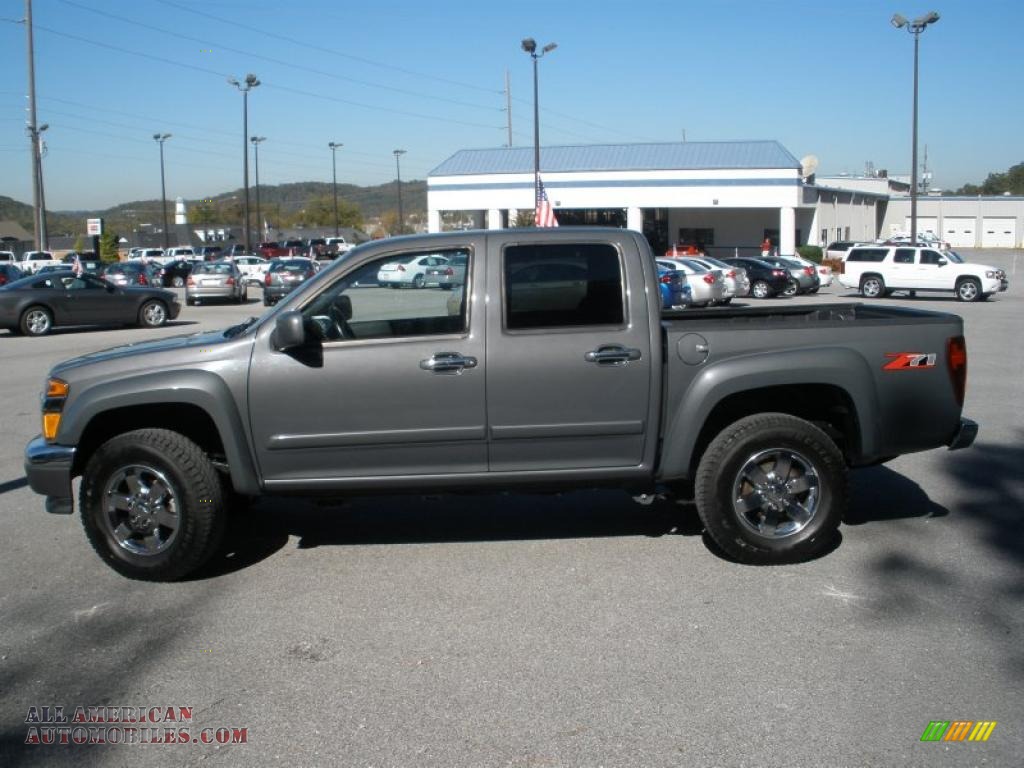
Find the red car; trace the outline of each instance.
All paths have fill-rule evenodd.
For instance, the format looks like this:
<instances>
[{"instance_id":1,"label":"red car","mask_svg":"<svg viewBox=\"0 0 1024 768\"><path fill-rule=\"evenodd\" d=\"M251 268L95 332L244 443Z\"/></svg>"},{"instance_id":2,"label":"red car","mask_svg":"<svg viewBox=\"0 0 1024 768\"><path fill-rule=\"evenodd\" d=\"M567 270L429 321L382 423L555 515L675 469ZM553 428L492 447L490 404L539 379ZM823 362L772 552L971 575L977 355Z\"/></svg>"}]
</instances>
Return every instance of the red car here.
<instances>
[{"instance_id":1,"label":"red car","mask_svg":"<svg viewBox=\"0 0 1024 768\"><path fill-rule=\"evenodd\" d=\"M264 258L271 259L285 257L291 255L289 249L275 241L260 242L257 247L258 254Z\"/></svg>"}]
</instances>

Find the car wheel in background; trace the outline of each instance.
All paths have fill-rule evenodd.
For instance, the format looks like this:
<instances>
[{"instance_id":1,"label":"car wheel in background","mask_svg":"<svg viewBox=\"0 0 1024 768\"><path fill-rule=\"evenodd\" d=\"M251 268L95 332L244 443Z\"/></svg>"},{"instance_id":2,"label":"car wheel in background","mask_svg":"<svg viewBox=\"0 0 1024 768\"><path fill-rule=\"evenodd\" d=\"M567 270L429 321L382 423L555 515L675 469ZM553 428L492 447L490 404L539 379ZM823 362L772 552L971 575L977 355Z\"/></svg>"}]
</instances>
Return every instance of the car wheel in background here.
<instances>
[{"instance_id":1,"label":"car wheel in background","mask_svg":"<svg viewBox=\"0 0 1024 768\"><path fill-rule=\"evenodd\" d=\"M848 503L848 475L842 453L827 434L809 422L787 414L766 413L745 417L726 427L711 441L699 464L695 486L695 498L700 516L709 535L728 555L743 563L768 564L803 560L823 553L831 546Z\"/></svg>"},{"instance_id":2,"label":"car wheel in background","mask_svg":"<svg viewBox=\"0 0 1024 768\"><path fill-rule=\"evenodd\" d=\"M880 276L872 275L863 277L860 284L860 293L866 298L878 298L883 296L886 290L884 281Z\"/></svg>"},{"instance_id":3,"label":"car wheel in background","mask_svg":"<svg viewBox=\"0 0 1024 768\"><path fill-rule=\"evenodd\" d=\"M771 294L771 289L767 282L763 280L756 280L751 287L751 294L754 298L763 299L768 298Z\"/></svg>"},{"instance_id":4,"label":"car wheel in background","mask_svg":"<svg viewBox=\"0 0 1024 768\"><path fill-rule=\"evenodd\" d=\"M139 311L138 320L138 324L143 327L155 328L163 326L167 320L167 312L166 308L162 302L155 300L151 300L142 305Z\"/></svg>"},{"instance_id":5,"label":"car wheel in background","mask_svg":"<svg viewBox=\"0 0 1024 768\"><path fill-rule=\"evenodd\" d=\"M175 276L172 280L172 287L179 288L184 287L185 283L183 278L180 276Z\"/></svg>"},{"instance_id":6,"label":"car wheel in background","mask_svg":"<svg viewBox=\"0 0 1024 768\"><path fill-rule=\"evenodd\" d=\"M790 280L787 284L786 288L781 292L781 295L787 297L792 297L797 295L799 288L799 284L794 280Z\"/></svg>"},{"instance_id":7,"label":"car wheel in background","mask_svg":"<svg viewBox=\"0 0 1024 768\"><path fill-rule=\"evenodd\" d=\"M53 318L49 310L43 307L37 306L31 306L21 315L20 328L22 333L29 336L42 336L47 334L51 331Z\"/></svg>"},{"instance_id":8,"label":"car wheel in background","mask_svg":"<svg viewBox=\"0 0 1024 768\"><path fill-rule=\"evenodd\" d=\"M414 278L412 283L413 287L417 289L421 289L425 287L425 277L421 274L417 274Z\"/></svg>"},{"instance_id":9,"label":"car wheel in background","mask_svg":"<svg viewBox=\"0 0 1024 768\"><path fill-rule=\"evenodd\" d=\"M975 278L962 278L956 285L956 295L958 300L966 302L976 301L980 299L982 295L980 282Z\"/></svg>"},{"instance_id":10,"label":"car wheel in background","mask_svg":"<svg viewBox=\"0 0 1024 768\"><path fill-rule=\"evenodd\" d=\"M214 468L199 446L179 433L163 429L144 429L118 435L99 447L86 466L81 485L80 504L83 527L93 548L110 567L128 578L152 581L171 581L187 575L202 566L214 554L223 534L225 518L221 484Z\"/></svg>"}]
</instances>

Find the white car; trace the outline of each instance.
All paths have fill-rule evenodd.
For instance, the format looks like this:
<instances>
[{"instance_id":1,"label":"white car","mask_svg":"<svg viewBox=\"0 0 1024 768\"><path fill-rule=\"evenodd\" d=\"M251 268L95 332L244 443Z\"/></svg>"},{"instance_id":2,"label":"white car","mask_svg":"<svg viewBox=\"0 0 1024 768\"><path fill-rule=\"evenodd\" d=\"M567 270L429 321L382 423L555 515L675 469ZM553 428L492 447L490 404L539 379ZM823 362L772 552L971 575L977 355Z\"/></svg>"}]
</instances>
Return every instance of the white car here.
<instances>
[{"instance_id":1,"label":"white car","mask_svg":"<svg viewBox=\"0 0 1024 768\"><path fill-rule=\"evenodd\" d=\"M343 237L338 236L340 237L330 237L326 238L326 244L329 250L338 255L346 253L356 246L350 243Z\"/></svg>"},{"instance_id":2,"label":"white car","mask_svg":"<svg viewBox=\"0 0 1024 768\"><path fill-rule=\"evenodd\" d=\"M265 279L269 263L267 259L254 255L243 255L232 257L228 259L234 262L243 276L245 283L263 283Z\"/></svg>"},{"instance_id":3,"label":"white car","mask_svg":"<svg viewBox=\"0 0 1024 768\"><path fill-rule=\"evenodd\" d=\"M15 255L13 251L0 251L0 263L4 263L16 265L17 260Z\"/></svg>"},{"instance_id":4,"label":"white car","mask_svg":"<svg viewBox=\"0 0 1024 768\"><path fill-rule=\"evenodd\" d=\"M383 265L378 272L377 279L380 284L394 288L409 286L416 288L424 288L427 284L427 268L447 265L448 258L434 254L426 254L410 258L402 261L390 262ZM433 284L438 285L436 277Z\"/></svg>"},{"instance_id":5,"label":"white car","mask_svg":"<svg viewBox=\"0 0 1024 768\"><path fill-rule=\"evenodd\" d=\"M727 303L734 297L740 297L747 296L750 291L750 282L745 269L730 265L708 256L687 257L711 270L719 270L722 274L726 284L727 295L723 303Z\"/></svg>"},{"instance_id":6,"label":"white car","mask_svg":"<svg viewBox=\"0 0 1024 768\"><path fill-rule=\"evenodd\" d=\"M685 274L687 283L691 289L692 301L691 306L698 307L704 307L717 303L724 303L733 297L727 294L726 283L721 270L711 270L695 262L690 258L656 258L657 265L669 270L680 271Z\"/></svg>"},{"instance_id":7,"label":"white car","mask_svg":"<svg viewBox=\"0 0 1024 768\"><path fill-rule=\"evenodd\" d=\"M167 249L161 258L162 263L166 264L178 260L190 260L195 258L195 250L191 247L176 246Z\"/></svg>"},{"instance_id":8,"label":"white car","mask_svg":"<svg viewBox=\"0 0 1024 768\"><path fill-rule=\"evenodd\" d=\"M136 260L141 261L147 264L163 266L176 259L166 259L164 250L159 248L139 248L133 256L129 250L129 260Z\"/></svg>"},{"instance_id":9,"label":"white car","mask_svg":"<svg viewBox=\"0 0 1024 768\"><path fill-rule=\"evenodd\" d=\"M954 251L941 252L936 248L875 245L851 248L847 255L838 281L845 287L859 290L865 298L878 298L889 295L896 290L953 292L960 301L984 300L995 293L1007 290L1008 284L1005 271L995 267L967 262Z\"/></svg>"}]
</instances>

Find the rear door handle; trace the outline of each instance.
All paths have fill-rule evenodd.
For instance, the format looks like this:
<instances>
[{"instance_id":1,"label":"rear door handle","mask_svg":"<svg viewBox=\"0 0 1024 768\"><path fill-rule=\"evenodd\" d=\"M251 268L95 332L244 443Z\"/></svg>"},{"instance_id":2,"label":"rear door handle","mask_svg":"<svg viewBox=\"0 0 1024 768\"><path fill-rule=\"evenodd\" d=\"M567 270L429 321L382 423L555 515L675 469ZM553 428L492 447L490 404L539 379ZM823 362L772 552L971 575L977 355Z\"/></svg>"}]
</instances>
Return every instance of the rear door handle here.
<instances>
[{"instance_id":1,"label":"rear door handle","mask_svg":"<svg viewBox=\"0 0 1024 768\"><path fill-rule=\"evenodd\" d=\"M469 356L464 356L455 352L440 352L434 354L431 358L419 361L419 365L421 369L435 373L450 374L459 374L465 369L471 369L476 367L478 363L477 358Z\"/></svg>"},{"instance_id":2,"label":"rear door handle","mask_svg":"<svg viewBox=\"0 0 1024 768\"><path fill-rule=\"evenodd\" d=\"M640 360L642 356L640 349L631 348L627 348L620 345L603 345L598 348L585 353L584 359L589 362L596 363L600 365L625 365L632 361Z\"/></svg>"}]
</instances>

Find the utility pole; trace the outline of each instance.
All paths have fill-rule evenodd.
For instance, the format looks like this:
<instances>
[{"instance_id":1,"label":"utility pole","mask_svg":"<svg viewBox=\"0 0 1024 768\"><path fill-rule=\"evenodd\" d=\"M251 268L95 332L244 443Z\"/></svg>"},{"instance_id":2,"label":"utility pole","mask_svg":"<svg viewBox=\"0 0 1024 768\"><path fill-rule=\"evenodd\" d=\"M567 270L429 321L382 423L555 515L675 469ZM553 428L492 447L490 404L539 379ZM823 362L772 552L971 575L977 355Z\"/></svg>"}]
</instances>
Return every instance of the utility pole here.
<instances>
[{"instance_id":1,"label":"utility pole","mask_svg":"<svg viewBox=\"0 0 1024 768\"><path fill-rule=\"evenodd\" d=\"M39 131L37 125L34 67L34 48L33 35L32 4L31 0L26 0L25 20L27 35L29 119L27 128L30 140L32 165L34 222L34 250L42 250L43 242L42 234L45 229L44 219L45 213L42 209L40 184L41 176L41 162L39 152Z\"/></svg>"},{"instance_id":2,"label":"utility pole","mask_svg":"<svg viewBox=\"0 0 1024 768\"><path fill-rule=\"evenodd\" d=\"M404 222L401 185L400 168L400 156L407 152L403 149L395 149L393 152L396 162L397 202L398 200L398 234L402 234L404 230Z\"/></svg>"},{"instance_id":3,"label":"utility pole","mask_svg":"<svg viewBox=\"0 0 1024 768\"><path fill-rule=\"evenodd\" d=\"M266 235L264 231L263 220L261 217L260 196L259 170L258 159L259 154L258 150L259 144L263 142L266 137L252 136L250 140L253 146L254 151L255 179L255 194L257 226L260 232L260 237L256 240L261 241L266 240Z\"/></svg>"},{"instance_id":4,"label":"utility pole","mask_svg":"<svg viewBox=\"0 0 1024 768\"><path fill-rule=\"evenodd\" d=\"M169 236L165 184L164 161L164 142L171 137L171 133L163 134L158 133L153 135L153 139L159 144L160 164L161 192L161 203L163 226L163 240L165 252L169 247Z\"/></svg>"}]
</instances>

